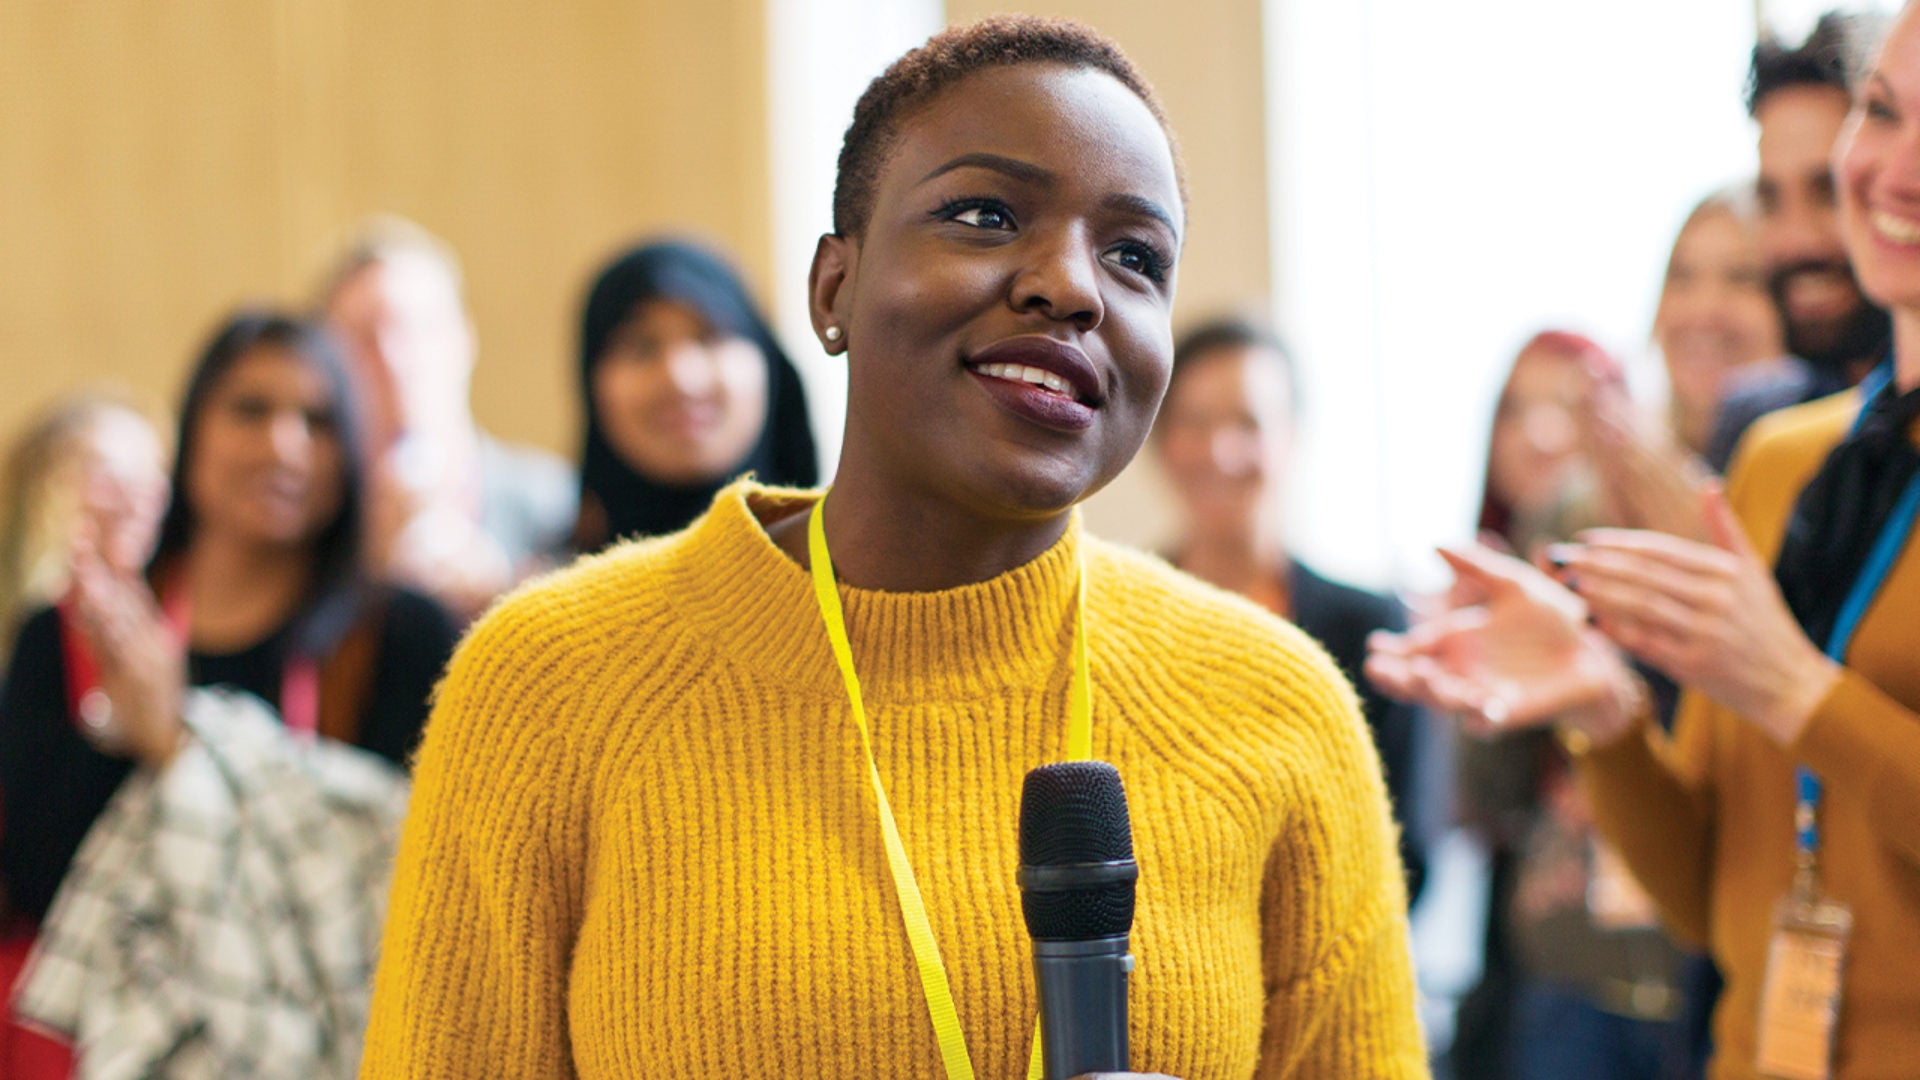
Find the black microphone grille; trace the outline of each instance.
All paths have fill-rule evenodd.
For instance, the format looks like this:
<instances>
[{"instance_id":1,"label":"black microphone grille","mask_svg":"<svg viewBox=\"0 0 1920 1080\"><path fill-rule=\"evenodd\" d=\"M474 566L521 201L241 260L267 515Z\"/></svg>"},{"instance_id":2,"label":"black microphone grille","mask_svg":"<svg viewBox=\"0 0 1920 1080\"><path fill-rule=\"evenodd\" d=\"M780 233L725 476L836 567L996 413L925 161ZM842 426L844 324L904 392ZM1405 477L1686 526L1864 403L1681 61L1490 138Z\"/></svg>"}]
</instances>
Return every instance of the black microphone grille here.
<instances>
[{"instance_id":1,"label":"black microphone grille","mask_svg":"<svg viewBox=\"0 0 1920 1080\"><path fill-rule=\"evenodd\" d=\"M1027 774L1022 795L1019 838L1023 910L1030 935L1037 940L1084 941L1129 933L1133 919L1136 874L1130 824L1124 789L1117 770L1107 762L1072 761L1040 766Z\"/></svg>"},{"instance_id":2,"label":"black microphone grille","mask_svg":"<svg viewBox=\"0 0 1920 1080\"><path fill-rule=\"evenodd\" d=\"M1124 789L1117 769L1103 761L1079 760L1039 766L1026 775L1022 796L1019 835L1021 863L1027 866L1049 866L1126 860L1133 857L1131 830Z\"/></svg>"}]
</instances>

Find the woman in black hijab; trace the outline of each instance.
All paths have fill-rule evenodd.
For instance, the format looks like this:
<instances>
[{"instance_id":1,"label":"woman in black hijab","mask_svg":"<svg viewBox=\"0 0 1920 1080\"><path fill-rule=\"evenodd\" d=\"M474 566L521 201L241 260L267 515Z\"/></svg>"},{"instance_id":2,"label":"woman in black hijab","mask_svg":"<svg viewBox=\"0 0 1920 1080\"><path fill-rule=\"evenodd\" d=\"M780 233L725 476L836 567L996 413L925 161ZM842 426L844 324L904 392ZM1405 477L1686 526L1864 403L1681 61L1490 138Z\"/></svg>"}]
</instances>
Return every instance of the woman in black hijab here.
<instances>
[{"instance_id":1,"label":"woman in black hijab","mask_svg":"<svg viewBox=\"0 0 1920 1080\"><path fill-rule=\"evenodd\" d=\"M622 537L674 532L693 520L728 481L749 470L768 484L810 486L818 481L816 455L799 376L730 266L713 253L685 242L669 240L644 244L617 257L598 274L586 300L581 337L581 383L586 419L581 475L581 508L574 534L575 550L593 552Z\"/></svg>"}]
</instances>

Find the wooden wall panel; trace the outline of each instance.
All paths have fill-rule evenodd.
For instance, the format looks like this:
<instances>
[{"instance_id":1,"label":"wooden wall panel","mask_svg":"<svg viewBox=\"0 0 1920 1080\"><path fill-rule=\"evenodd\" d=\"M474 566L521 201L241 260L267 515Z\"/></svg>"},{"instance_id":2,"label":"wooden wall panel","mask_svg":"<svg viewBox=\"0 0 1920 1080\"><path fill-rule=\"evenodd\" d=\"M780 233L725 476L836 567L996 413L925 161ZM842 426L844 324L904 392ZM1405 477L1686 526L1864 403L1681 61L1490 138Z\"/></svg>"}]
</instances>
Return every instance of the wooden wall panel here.
<instances>
[{"instance_id":1,"label":"wooden wall panel","mask_svg":"<svg viewBox=\"0 0 1920 1080\"><path fill-rule=\"evenodd\" d=\"M572 375L575 307L591 266L621 242L665 228L704 236L734 252L755 284L765 285L770 256L762 4L747 0L468 4L449 2L183 0L166 4L26 2L10 6L0 41L0 413L0 433L11 433L27 410L83 380L119 379L151 403L171 402L197 343L223 311L248 298L307 304L335 247L365 213L398 211L446 237L463 255L481 343L474 402L483 423L501 434L571 450L576 422Z\"/></svg>"},{"instance_id":2,"label":"wooden wall panel","mask_svg":"<svg viewBox=\"0 0 1920 1080\"><path fill-rule=\"evenodd\" d=\"M278 78L268 7L243 0L192 4L194 19L180 18L170 6L33 4L11 7L0 40L0 256L0 431L30 405L79 380L124 380L156 404L173 398L173 374L219 311L241 297L272 294L285 272L275 245L280 216L273 101Z\"/></svg>"}]
</instances>

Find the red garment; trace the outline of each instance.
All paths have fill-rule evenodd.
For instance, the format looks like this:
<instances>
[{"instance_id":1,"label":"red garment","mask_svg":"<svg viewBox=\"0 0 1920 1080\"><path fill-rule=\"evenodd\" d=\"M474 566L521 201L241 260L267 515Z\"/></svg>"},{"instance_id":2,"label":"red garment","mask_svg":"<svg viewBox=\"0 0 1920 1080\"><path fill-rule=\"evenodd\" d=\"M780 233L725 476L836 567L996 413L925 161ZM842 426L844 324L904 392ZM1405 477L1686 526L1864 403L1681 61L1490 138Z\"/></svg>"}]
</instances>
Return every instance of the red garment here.
<instances>
[{"instance_id":1,"label":"red garment","mask_svg":"<svg viewBox=\"0 0 1920 1080\"><path fill-rule=\"evenodd\" d=\"M12 1015L10 1008L4 1023L0 1023L0 1080L66 1080L73 1074L72 1051L65 1043L20 1024ZM23 921L8 927L0 935L0 986L4 986L9 997L34 942L37 928Z\"/></svg>"},{"instance_id":2,"label":"red garment","mask_svg":"<svg viewBox=\"0 0 1920 1080\"><path fill-rule=\"evenodd\" d=\"M82 701L98 684L98 666L82 633L70 595L57 603L63 660L65 665L69 713L77 722L83 714ZM294 655L287 660L279 705L283 721L290 730L310 736L318 730L318 705L319 675L318 666L310 656ZM163 613L168 627L179 641L185 642L191 618L191 605L183 587L176 584L162 590Z\"/></svg>"},{"instance_id":3,"label":"red garment","mask_svg":"<svg viewBox=\"0 0 1920 1080\"><path fill-rule=\"evenodd\" d=\"M73 1054L68 1044L19 1023L9 1010L0 1025L0 1080L65 1080L73 1074ZM70 714L77 719L81 714L80 702L98 683L98 667L81 633L69 599L57 604ZM317 727L318 671L311 659L296 657L287 664L281 703L289 728L309 733ZM21 919L0 932L0 985L5 987L9 998L34 944L38 927ZM187 607L182 590L170 590L165 607L169 627L184 639L187 622Z\"/></svg>"}]
</instances>

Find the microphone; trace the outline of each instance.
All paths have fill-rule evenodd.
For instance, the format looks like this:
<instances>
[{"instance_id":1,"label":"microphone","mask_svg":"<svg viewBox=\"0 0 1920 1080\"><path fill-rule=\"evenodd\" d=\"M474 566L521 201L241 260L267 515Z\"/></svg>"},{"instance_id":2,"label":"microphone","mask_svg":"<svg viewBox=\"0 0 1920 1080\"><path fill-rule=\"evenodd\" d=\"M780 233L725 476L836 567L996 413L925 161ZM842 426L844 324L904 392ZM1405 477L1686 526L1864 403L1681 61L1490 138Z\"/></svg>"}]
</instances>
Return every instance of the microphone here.
<instances>
[{"instance_id":1,"label":"microphone","mask_svg":"<svg viewBox=\"0 0 1920 1080\"><path fill-rule=\"evenodd\" d=\"M1117 769L1102 761L1070 761L1036 767L1025 777L1020 814L1018 875L1024 916L1033 944L1034 969L1038 989L1043 1067L1046 1080L1064 1080L1088 1072L1129 1071L1127 981L1134 962L1128 950L1138 872L1124 790Z\"/></svg>"}]
</instances>

